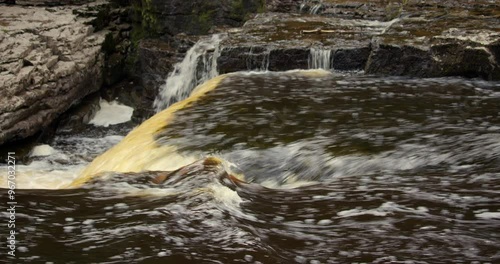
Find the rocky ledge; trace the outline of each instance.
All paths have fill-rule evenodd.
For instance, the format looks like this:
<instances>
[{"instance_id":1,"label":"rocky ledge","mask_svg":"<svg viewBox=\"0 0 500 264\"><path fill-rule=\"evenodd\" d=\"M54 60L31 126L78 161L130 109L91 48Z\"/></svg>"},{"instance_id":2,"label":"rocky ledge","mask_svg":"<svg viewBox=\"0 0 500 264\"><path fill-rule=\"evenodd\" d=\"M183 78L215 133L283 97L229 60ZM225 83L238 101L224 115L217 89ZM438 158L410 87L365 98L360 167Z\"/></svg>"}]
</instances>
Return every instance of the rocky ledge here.
<instances>
[{"instance_id":1,"label":"rocky ledge","mask_svg":"<svg viewBox=\"0 0 500 264\"><path fill-rule=\"evenodd\" d=\"M82 6L46 7L35 7L1 6L0 19L0 145L8 141L13 141L31 136L50 124L62 113L87 95L98 90L101 86L105 55L101 51L102 45L106 38L107 31L94 32L94 27L90 25L93 18L84 18L76 15L76 10L82 10Z\"/></svg>"},{"instance_id":2,"label":"rocky ledge","mask_svg":"<svg viewBox=\"0 0 500 264\"><path fill-rule=\"evenodd\" d=\"M371 74L402 75L422 77L458 76L482 78L488 80L500 80L500 12L500 4L485 3L464 7L460 5L452 6L450 1L445 1L448 5L425 5L425 1L411 1L406 5L400 7L398 16L388 21L378 16L382 20L360 19L344 15L340 17L333 14L322 16L299 13L292 14L272 13L260 14L240 28L229 31L228 36L221 44L222 50L218 63L219 72L224 73L242 70L264 69L273 71L280 70L317 68L320 66L337 70L362 70ZM341 1L324 1L328 2L343 2Z\"/></svg>"}]
</instances>

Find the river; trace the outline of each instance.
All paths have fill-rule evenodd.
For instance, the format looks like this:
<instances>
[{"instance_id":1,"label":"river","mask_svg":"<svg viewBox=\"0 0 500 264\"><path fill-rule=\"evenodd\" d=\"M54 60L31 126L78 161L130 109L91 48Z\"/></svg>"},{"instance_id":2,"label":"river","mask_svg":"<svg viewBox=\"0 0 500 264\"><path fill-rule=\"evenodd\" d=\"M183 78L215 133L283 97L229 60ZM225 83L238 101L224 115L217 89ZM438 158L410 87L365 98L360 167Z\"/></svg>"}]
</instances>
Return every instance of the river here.
<instances>
[{"instance_id":1,"label":"river","mask_svg":"<svg viewBox=\"0 0 500 264\"><path fill-rule=\"evenodd\" d=\"M158 115L163 121L147 128L135 128L142 133L131 139L122 141L123 150L108 155L100 172L116 163L120 169L94 177L77 188L66 188L92 159L120 141L132 127L125 125L106 130L90 129L80 135L58 136L52 145L56 154L40 158L30 165L18 167L20 188L17 194L18 263L285 263L500 263L500 117L500 83L456 78L419 79L332 73L321 70L275 73L235 73L222 76L200 95L172 111L166 110ZM167 147L158 158L153 149ZM154 147L142 145L146 138L155 143ZM163 171L185 167L169 174ZM151 165L143 159L156 158ZM132 172L150 169L155 172ZM158 182L158 175L167 176ZM1 191L3 201L7 192Z\"/></svg>"}]
</instances>

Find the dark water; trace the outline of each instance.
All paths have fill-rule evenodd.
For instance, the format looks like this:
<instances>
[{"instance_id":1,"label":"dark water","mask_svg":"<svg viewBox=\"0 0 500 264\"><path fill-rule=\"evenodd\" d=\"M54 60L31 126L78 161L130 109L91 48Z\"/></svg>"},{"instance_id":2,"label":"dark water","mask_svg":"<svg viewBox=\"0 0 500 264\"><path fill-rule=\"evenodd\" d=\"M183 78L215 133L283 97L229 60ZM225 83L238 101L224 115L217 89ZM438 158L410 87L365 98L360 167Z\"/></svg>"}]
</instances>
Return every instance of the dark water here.
<instances>
[{"instance_id":1,"label":"dark water","mask_svg":"<svg viewBox=\"0 0 500 264\"><path fill-rule=\"evenodd\" d=\"M458 79L413 79L334 75L307 77L304 72L290 73L242 74L229 75L214 91L177 113L176 119L156 138L160 143L177 145L181 153L219 156L233 165L218 166L194 164L175 174L159 185L144 180L157 174L111 175L78 190L24 190L18 192L18 263L86 263L91 262L130 263L500 263L500 84ZM228 173L243 173L248 183L237 183ZM5 248L5 240L1 240L0 247Z\"/></svg>"}]
</instances>

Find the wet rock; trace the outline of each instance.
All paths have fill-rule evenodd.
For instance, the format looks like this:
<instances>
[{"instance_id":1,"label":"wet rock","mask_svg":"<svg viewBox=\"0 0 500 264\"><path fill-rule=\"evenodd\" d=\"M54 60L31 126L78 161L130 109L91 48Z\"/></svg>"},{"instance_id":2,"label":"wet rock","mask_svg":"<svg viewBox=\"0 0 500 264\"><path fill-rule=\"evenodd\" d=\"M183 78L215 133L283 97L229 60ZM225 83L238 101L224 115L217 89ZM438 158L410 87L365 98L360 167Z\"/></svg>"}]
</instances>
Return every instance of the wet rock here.
<instances>
[{"instance_id":1,"label":"wet rock","mask_svg":"<svg viewBox=\"0 0 500 264\"><path fill-rule=\"evenodd\" d=\"M219 0L213 1L195 0L191 1L179 0L152 0L150 1L136 1L136 6L140 6L140 12L142 15L142 19L148 27L156 31L158 36L172 36L180 33L193 34L207 34L212 27L221 25L238 26L242 25L249 15L263 9L263 1L259 0Z\"/></svg>"},{"instance_id":2,"label":"wet rock","mask_svg":"<svg viewBox=\"0 0 500 264\"><path fill-rule=\"evenodd\" d=\"M78 17L73 14L73 10L80 7L55 7L49 10L44 8L34 7L2 6L4 12L0 13L0 21L9 21L3 23L0 46L0 144L29 137L49 126L58 116L87 95L98 90L102 83L102 70L104 63L104 56L101 52L101 46L106 32L93 32L92 26L86 24L90 19Z\"/></svg>"},{"instance_id":3,"label":"wet rock","mask_svg":"<svg viewBox=\"0 0 500 264\"><path fill-rule=\"evenodd\" d=\"M264 70L268 69L270 60L270 55L271 51L266 47L238 46L234 47L230 46L231 47L224 47L221 52L220 56L218 59L218 70L220 74L238 71L253 70Z\"/></svg>"},{"instance_id":4,"label":"wet rock","mask_svg":"<svg viewBox=\"0 0 500 264\"><path fill-rule=\"evenodd\" d=\"M137 50L137 70L135 73L137 78L134 78L132 87L132 94L137 94L140 98L140 104L134 99L135 105L130 105L135 108L134 118L143 120L148 118L155 113L152 107L155 98L159 91L161 86L165 84L166 79L169 73L174 69L174 65L182 60L185 54L196 42L198 38L197 36L189 36L185 34L180 34L166 39L145 39L140 41Z\"/></svg>"},{"instance_id":5,"label":"wet rock","mask_svg":"<svg viewBox=\"0 0 500 264\"><path fill-rule=\"evenodd\" d=\"M266 2L266 10L272 12L284 12L282 13L296 12L300 10L300 5L304 3L304 0L269 0L267 1Z\"/></svg>"},{"instance_id":6,"label":"wet rock","mask_svg":"<svg viewBox=\"0 0 500 264\"><path fill-rule=\"evenodd\" d=\"M394 75L406 75L424 77L450 76L477 77L489 80L497 79L500 74L495 52L495 44L500 38L500 28L497 15L488 16L484 15L477 16L457 10L448 10L447 14L437 13L415 14L411 17L401 19L392 25L382 34L374 39L372 53L366 69L367 73Z\"/></svg>"},{"instance_id":7,"label":"wet rock","mask_svg":"<svg viewBox=\"0 0 500 264\"><path fill-rule=\"evenodd\" d=\"M27 6L53 6L72 5L80 5L90 3L95 1L93 0L16 0L14 1L16 5Z\"/></svg>"},{"instance_id":8,"label":"wet rock","mask_svg":"<svg viewBox=\"0 0 500 264\"><path fill-rule=\"evenodd\" d=\"M340 49L336 50L333 56L332 61L332 68L337 70L344 71L352 71L364 69L368 59L371 51L371 47L359 47L361 48Z\"/></svg>"},{"instance_id":9,"label":"wet rock","mask_svg":"<svg viewBox=\"0 0 500 264\"><path fill-rule=\"evenodd\" d=\"M141 84L143 91L143 101L140 108L144 109L146 116L150 116L153 112L152 105L161 85L165 84L165 79L169 72L173 70L173 65L178 61L182 60L182 58L178 58L175 50L167 41L156 39L154 40L144 40L140 42L138 49L138 55L139 59Z\"/></svg>"},{"instance_id":10,"label":"wet rock","mask_svg":"<svg viewBox=\"0 0 500 264\"><path fill-rule=\"evenodd\" d=\"M98 93L95 93L84 98L80 104L71 108L67 111L58 119L57 132L59 134L72 134L83 131L85 127L100 109L100 105L99 103L100 97Z\"/></svg>"},{"instance_id":11,"label":"wet rock","mask_svg":"<svg viewBox=\"0 0 500 264\"><path fill-rule=\"evenodd\" d=\"M432 65L430 54L425 50L416 47L408 46L400 46L402 47L381 44L375 46L374 51L370 56L367 68L367 73L391 75L409 75L414 76L429 77Z\"/></svg>"},{"instance_id":12,"label":"wet rock","mask_svg":"<svg viewBox=\"0 0 500 264\"><path fill-rule=\"evenodd\" d=\"M388 1L325 1L310 0L308 1L303 1L300 5L299 12L303 13L316 14L324 16L334 17L346 19L363 19L384 21L388 21L399 15L398 11L401 3L396 1L392 2Z\"/></svg>"},{"instance_id":13,"label":"wet rock","mask_svg":"<svg viewBox=\"0 0 500 264\"><path fill-rule=\"evenodd\" d=\"M308 67L310 53L308 49L300 48L291 48L287 49L278 49L270 51L269 61L269 65L268 70L275 71L283 71L295 69L307 69Z\"/></svg>"},{"instance_id":14,"label":"wet rock","mask_svg":"<svg viewBox=\"0 0 500 264\"><path fill-rule=\"evenodd\" d=\"M248 21L241 29L230 31L227 38L220 44L223 48L218 63L219 72L224 73L242 70L267 70L278 71L294 69L308 69L310 63L311 49L331 51L331 68L339 70L363 70L370 54L370 48L372 36L382 33L390 23L364 21L308 16L303 16L295 14L266 13L268 14L260 14L253 19Z\"/></svg>"},{"instance_id":15,"label":"wet rock","mask_svg":"<svg viewBox=\"0 0 500 264\"><path fill-rule=\"evenodd\" d=\"M315 16L294 14L272 13L260 14L245 23L242 28L230 30L227 38L220 44L223 48L218 63L219 72L224 73L242 70L281 70L309 68L312 62L308 58L316 51L331 51L329 68L337 70L364 70L369 74L400 75L423 77L458 76L473 78L477 77L489 80L497 80L500 75L498 59L499 55L500 23L498 24L500 13L492 11L490 7L498 10L499 4L480 2L467 6L460 5L455 1L445 1L439 5L428 1L409 1L407 5L398 7L399 17L385 22L362 19L353 19L353 15L345 18L329 16ZM342 4L342 8L357 9L367 5L352 2Z\"/></svg>"}]
</instances>

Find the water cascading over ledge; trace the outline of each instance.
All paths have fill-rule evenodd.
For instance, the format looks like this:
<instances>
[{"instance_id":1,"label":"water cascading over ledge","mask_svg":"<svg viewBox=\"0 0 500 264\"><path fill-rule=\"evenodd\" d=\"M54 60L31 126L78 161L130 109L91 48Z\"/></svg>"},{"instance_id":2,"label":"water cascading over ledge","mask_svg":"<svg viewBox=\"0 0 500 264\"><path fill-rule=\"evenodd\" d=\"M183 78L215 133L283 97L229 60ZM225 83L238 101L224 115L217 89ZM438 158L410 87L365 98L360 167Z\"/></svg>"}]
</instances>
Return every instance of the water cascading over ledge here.
<instances>
[{"instance_id":1,"label":"water cascading over ledge","mask_svg":"<svg viewBox=\"0 0 500 264\"><path fill-rule=\"evenodd\" d=\"M187 52L183 60L175 65L173 71L169 73L164 85L160 89L159 93L154 102L154 106L157 113L174 103L188 97L189 95L196 86L218 75L217 62L220 52L220 43L224 36L224 35L215 34L208 38L202 38L192 47Z\"/></svg>"},{"instance_id":2,"label":"water cascading over ledge","mask_svg":"<svg viewBox=\"0 0 500 264\"><path fill-rule=\"evenodd\" d=\"M311 48L310 51L309 65L309 69L323 69L327 70L331 69L332 61L332 50L330 49L325 49Z\"/></svg>"}]
</instances>

